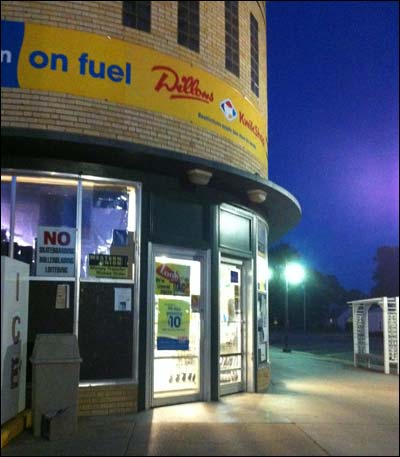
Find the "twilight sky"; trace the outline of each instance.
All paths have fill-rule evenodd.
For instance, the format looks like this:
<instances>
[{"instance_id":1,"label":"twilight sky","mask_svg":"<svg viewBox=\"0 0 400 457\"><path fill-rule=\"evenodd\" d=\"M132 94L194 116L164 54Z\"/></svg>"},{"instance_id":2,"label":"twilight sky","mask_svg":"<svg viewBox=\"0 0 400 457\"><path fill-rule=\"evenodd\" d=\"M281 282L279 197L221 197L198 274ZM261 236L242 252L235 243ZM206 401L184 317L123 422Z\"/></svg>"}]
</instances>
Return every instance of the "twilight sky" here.
<instances>
[{"instance_id":1,"label":"twilight sky","mask_svg":"<svg viewBox=\"0 0 400 457\"><path fill-rule=\"evenodd\" d=\"M267 12L269 147L269 178L289 191L299 200L303 211L302 222L281 241L289 243L300 251L308 265L326 274L335 274L344 287L360 289L368 293L372 286L373 260L377 247L384 245L399 245L399 9L398 2L275 2L267 1Z\"/></svg>"}]
</instances>

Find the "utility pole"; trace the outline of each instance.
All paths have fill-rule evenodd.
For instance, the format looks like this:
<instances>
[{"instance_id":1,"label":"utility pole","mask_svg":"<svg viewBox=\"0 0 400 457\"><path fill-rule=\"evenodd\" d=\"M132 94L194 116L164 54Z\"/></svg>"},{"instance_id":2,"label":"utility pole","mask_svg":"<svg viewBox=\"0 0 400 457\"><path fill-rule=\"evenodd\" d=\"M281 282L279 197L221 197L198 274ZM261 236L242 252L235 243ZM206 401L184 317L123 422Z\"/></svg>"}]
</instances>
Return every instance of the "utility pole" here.
<instances>
[{"instance_id":1,"label":"utility pole","mask_svg":"<svg viewBox=\"0 0 400 457\"><path fill-rule=\"evenodd\" d=\"M289 353L291 350L288 345L288 334L289 327L288 306L288 280L285 274L285 336L283 352Z\"/></svg>"},{"instance_id":2,"label":"utility pole","mask_svg":"<svg viewBox=\"0 0 400 457\"><path fill-rule=\"evenodd\" d=\"M304 281L303 286L303 313L304 323L303 321L304 327L304 332L306 332L306 284Z\"/></svg>"}]
</instances>

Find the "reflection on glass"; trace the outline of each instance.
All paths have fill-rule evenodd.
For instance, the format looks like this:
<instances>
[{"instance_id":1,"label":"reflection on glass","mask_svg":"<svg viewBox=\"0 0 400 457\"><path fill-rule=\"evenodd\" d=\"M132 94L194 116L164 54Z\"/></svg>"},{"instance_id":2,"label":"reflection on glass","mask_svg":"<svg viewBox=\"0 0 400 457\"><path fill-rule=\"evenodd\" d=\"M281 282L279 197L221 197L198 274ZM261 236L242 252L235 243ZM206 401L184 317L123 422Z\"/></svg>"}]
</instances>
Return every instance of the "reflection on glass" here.
<instances>
[{"instance_id":1,"label":"reflection on glass","mask_svg":"<svg viewBox=\"0 0 400 457\"><path fill-rule=\"evenodd\" d=\"M154 358L153 389L155 399L199 394L200 389L200 338L201 322L198 302L201 287L200 262L159 256L155 260L156 276L154 322ZM181 321L174 321L174 317L180 316L180 309L187 309L189 314L185 329L181 327ZM160 301L165 304L169 302L175 303L174 313L167 315L169 311L164 308L160 308ZM174 349L175 344L179 349L179 339L188 340L187 349L183 350ZM165 346L164 336L170 337L168 342Z\"/></svg>"},{"instance_id":2,"label":"reflection on glass","mask_svg":"<svg viewBox=\"0 0 400 457\"><path fill-rule=\"evenodd\" d=\"M220 343L220 353L223 354L237 353L241 351L241 339L240 341L241 333L241 322L232 322L228 323L224 322L221 322L220 329L221 334Z\"/></svg>"},{"instance_id":3,"label":"reflection on glass","mask_svg":"<svg viewBox=\"0 0 400 457\"><path fill-rule=\"evenodd\" d=\"M265 223L258 219L258 238L257 261L257 333L257 342L258 348L257 353L258 367L268 362L268 329L269 325L268 318L267 296L268 290L268 264L267 241L267 228Z\"/></svg>"},{"instance_id":4,"label":"reflection on glass","mask_svg":"<svg viewBox=\"0 0 400 457\"><path fill-rule=\"evenodd\" d=\"M31 265L31 275L42 276L56 276L73 277L75 273L76 217L78 180L54 177L34 176L17 176L14 242L14 257ZM88 260L90 255L103 256L96 258L98 264L93 275L100 278L104 272L114 278L132 279L134 274L134 241L136 226L136 195L135 188L122 185L98 184L87 180L82 183L83 187L82 218L82 277L89 277ZM2 175L1 183L1 205L2 255L7 255L9 250L10 224L10 205L11 177Z\"/></svg>"},{"instance_id":5,"label":"reflection on glass","mask_svg":"<svg viewBox=\"0 0 400 457\"><path fill-rule=\"evenodd\" d=\"M84 182L83 187L82 216L82 231L81 276L85 278L89 277L123 279L133 279L135 217L136 209L135 192L134 188L121 185L100 184Z\"/></svg>"},{"instance_id":6,"label":"reflection on glass","mask_svg":"<svg viewBox=\"0 0 400 457\"><path fill-rule=\"evenodd\" d=\"M76 221L76 204L77 182L72 180L63 180L62 185L55 179L48 180L44 178L17 178L15 226L14 243L14 257L31 265L31 275L62 276L74 276L74 256L75 248L74 241L67 245L68 237L75 235ZM62 245L66 243L65 249L72 249L71 254L67 254L65 258L67 263L61 264L64 259L63 253L48 252L38 253L38 240L43 236L46 228L50 228L47 236L42 245L46 244L47 250L62 249ZM72 260L72 264L68 263Z\"/></svg>"},{"instance_id":7,"label":"reflection on glass","mask_svg":"<svg viewBox=\"0 0 400 457\"><path fill-rule=\"evenodd\" d=\"M237 266L222 263L220 269L220 384L223 385L233 384L242 382L242 327L241 290L241 270Z\"/></svg>"},{"instance_id":8,"label":"reflection on glass","mask_svg":"<svg viewBox=\"0 0 400 457\"><path fill-rule=\"evenodd\" d=\"M11 181L7 179L9 176L2 176L1 185L1 255L7 256L9 252L10 226L10 210L11 188Z\"/></svg>"},{"instance_id":9,"label":"reflection on glass","mask_svg":"<svg viewBox=\"0 0 400 457\"><path fill-rule=\"evenodd\" d=\"M241 355L237 355L233 356L220 356L220 380L221 384L227 384L232 383L241 382Z\"/></svg>"}]
</instances>

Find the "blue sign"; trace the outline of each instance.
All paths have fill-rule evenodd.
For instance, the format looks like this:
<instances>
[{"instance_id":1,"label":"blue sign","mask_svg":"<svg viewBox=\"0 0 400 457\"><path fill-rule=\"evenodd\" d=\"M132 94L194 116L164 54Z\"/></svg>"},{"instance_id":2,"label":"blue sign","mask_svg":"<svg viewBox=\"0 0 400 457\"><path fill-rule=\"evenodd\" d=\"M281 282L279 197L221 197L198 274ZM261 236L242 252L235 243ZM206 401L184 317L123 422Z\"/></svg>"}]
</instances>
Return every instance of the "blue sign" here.
<instances>
[{"instance_id":1,"label":"blue sign","mask_svg":"<svg viewBox=\"0 0 400 457\"><path fill-rule=\"evenodd\" d=\"M238 283L239 281L238 272L236 271L232 271L232 269L230 273L231 277L231 283Z\"/></svg>"},{"instance_id":2,"label":"blue sign","mask_svg":"<svg viewBox=\"0 0 400 457\"><path fill-rule=\"evenodd\" d=\"M18 79L18 62L24 36L24 22L17 22L5 21L1 20L1 87L6 87L19 88L20 86Z\"/></svg>"}]
</instances>

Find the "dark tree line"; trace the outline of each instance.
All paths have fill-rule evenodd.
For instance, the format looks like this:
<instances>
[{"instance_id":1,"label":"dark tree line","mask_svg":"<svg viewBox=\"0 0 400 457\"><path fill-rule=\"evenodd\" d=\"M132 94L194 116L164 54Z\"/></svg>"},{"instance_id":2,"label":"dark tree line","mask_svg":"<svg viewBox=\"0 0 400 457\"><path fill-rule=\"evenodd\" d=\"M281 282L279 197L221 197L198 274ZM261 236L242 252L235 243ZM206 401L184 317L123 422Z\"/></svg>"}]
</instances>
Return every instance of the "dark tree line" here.
<instances>
[{"instance_id":1,"label":"dark tree line","mask_svg":"<svg viewBox=\"0 0 400 457\"><path fill-rule=\"evenodd\" d=\"M391 247L385 246L378 248L376 255L374 259L376 266L373 276L373 280L376 282L371 292L373 296L389 296L387 297L399 296L399 247Z\"/></svg>"},{"instance_id":2,"label":"dark tree line","mask_svg":"<svg viewBox=\"0 0 400 457\"><path fill-rule=\"evenodd\" d=\"M289 285L289 321L291 329L302 329L304 321L304 304L305 302L307 330L322 330L332 327L332 317L336 317L348 307L347 301L362 299L367 297L392 296L399 295L399 247L382 247L377 249L376 260L376 268L373 276L375 286L368 295L357 289L346 290L334 275L328 275L314 269L308 269L305 283L293 286ZM287 244L281 244L269 250L269 265L274 271L274 275L269 284L269 294L270 324L272 328L280 328L284 327L285 305L285 284L282 267L286 262L295 261L302 263L301 254L294 248Z\"/></svg>"}]
</instances>

